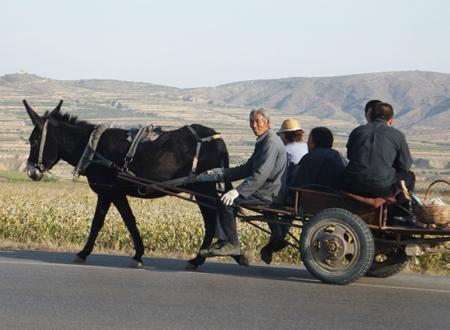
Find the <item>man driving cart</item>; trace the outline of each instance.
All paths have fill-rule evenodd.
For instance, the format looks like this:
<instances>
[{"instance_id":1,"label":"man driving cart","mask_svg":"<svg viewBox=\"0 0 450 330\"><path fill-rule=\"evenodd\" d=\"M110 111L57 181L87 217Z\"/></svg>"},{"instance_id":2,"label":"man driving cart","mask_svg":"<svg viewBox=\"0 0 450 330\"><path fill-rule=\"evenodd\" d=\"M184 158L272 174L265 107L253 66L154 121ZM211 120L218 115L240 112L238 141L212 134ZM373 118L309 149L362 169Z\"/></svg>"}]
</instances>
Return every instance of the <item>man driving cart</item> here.
<instances>
[{"instance_id":1,"label":"man driving cart","mask_svg":"<svg viewBox=\"0 0 450 330\"><path fill-rule=\"evenodd\" d=\"M233 181L245 179L239 186L226 192L221 198L222 202L219 209L219 219L225 236L220 238L207 249L199 251L202 256L219 256L240 255L240 249L236 226L235 212L236 206L246 206L268 205L282 201L285 194L285 188L287 157L283 142L275 132L271 130L269 112L263 108L250 111L249 120L250 127L257 138L253 153L246 163L233 168L217 168L204 172L196 178L200 181L215 181L224 180Z\"/></svg>"}]
</instances>

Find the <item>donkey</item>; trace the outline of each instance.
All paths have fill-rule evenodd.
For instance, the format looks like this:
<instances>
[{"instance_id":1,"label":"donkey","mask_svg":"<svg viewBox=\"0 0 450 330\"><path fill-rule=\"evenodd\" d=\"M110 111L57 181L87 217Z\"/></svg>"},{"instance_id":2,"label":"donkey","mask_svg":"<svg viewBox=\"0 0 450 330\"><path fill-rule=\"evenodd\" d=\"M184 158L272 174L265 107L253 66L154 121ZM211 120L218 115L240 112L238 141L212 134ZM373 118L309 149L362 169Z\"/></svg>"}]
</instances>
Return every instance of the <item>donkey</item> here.
<instances>
[{"instance_id":1,"label":"donkey","mask_svg":"<svg viewBox=\"0 0 450 330\"><path fill-rule=\"evenodd\" d=\"M110 161L114 166L109 166L96 162L89 163L85 172L90 188L97 194L97 203L88 238L84 248L76 254L75 262L84 262L91 253L98 235L111 204L117 208L133 240L135 251L132 261L132 267L141 267L144 247L134 216L126 196L145 198L158 198L166 194L151 189L143 193L138 186L131 185L116 177L125 163L125 157L130 147L130 143L127 139L128 130L112 128L104 131L97 145L96 152L102 159ZM61 114L62 99L52 111L48 111L41 117L23 100L27 112L34 126L33 130L29 138L30 151L27 163L27 172L29 177L36 181L42 178L44 172L49 170L61 159L75 167L79 162L96 126L68 114ZM133 161L129 163L128 169L138 177L161 182L187 176L192 172L194 159L197 155L198 138L212 137L218 133L212 129L198 124L194 124L171 131L163 132L156 140L143 142L138 145ZM197 174L216 167L228 167L229 163L228 152L225 144L221 137L202 144L198 153ZM210 208L200 205L199 206L204 221L205 233L200 249L208 248L214 236L220 237L222 231L217 212ZM188 183L187 188L192 191L217 198L218 194L215 183ZM195 258L188 260L187 268L195 269L205 262L205 258L197 254ZM242 255L233 257L239 264L247 265L246 258ZM198 202L212 203L204 197L196 196Z\"/></svg>"}]
</instances>

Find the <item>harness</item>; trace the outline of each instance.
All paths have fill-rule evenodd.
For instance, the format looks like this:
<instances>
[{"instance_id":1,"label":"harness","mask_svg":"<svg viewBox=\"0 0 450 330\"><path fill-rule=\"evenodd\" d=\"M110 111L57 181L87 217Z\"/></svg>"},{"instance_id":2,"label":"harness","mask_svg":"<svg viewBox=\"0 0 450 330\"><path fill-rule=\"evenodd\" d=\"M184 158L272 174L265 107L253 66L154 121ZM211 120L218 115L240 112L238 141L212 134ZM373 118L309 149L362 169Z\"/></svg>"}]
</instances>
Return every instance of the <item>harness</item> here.
<instances>
[{"instance_id":1,"label":"harness","mask_svg":"<svg viewBox=\"0 0 450 330\"><path fill-rule=\"evenodd\" d=\"M137 148L139 144L149 133L150 128L148 126L142 126L138 131L134 138L126 155L124 159L124 164L123 169L128 172L128 165L133 161ZM153 129L152 125L151 129Z\"/></svg>"},{"instance_id":2,"label":"harness","mask_svg":"<svg viewBox=\"0 0 450 330\"><path fill-rule=\"evenodd\" d=\"M35 165L35 167L39 169L42 172L46 171L45 170L45 168L43 164L43 155L46 138L48 127L48 119L46 119L43 126L43 130L41 135L41 139L39 147L38 161Z\"/></svg>"},{"instance_id":3,"label":"harness","mask_svg":"<svg viewBox=\"0 0 450 330\"><path fill-rule=\"evenodd\" d=\"M97 157L96 149L99 141L102 135L110 126L106 124L100 124L102 125L97 125L91 133L87 144L80 158L78 163L73 172L74 179L79 177L79 176L84 174L87 168L93 160L95 155Z\"/></svg>"},{"instance_id":4,"label":"harness","mask_svg":"<svg viewBox=\"0 0 450 330\"><path fill-rule=\"evenodd\" d=\"M191 172L193 174L195 174L197 167L200 150L202 143L209 142L213 141L213 140L221 138L221 134L216 134L204 138L200 138L196 131L190 126L191 125L187 126L191 133L193 134L197 141L196 152L193 161Z\"/></svg>"},{"instance_id":5,"label":"harness","mask_svg":"<svg viewBox=\"0 0 450 330\"><path fill-rule=\"evenodd\" d=\"M129 171L128 166L133 160L138 147L142 140L150 136L150 140L155 140L154 136L151 136L154 130L153 126L144 126L139 129L132 141L129 149L124 159L124 166L120 167L97 152L96 149L99 141L103 134L111 125L106 124L101 124L96 126L91 133L87 144L73 172L74 179L84 174L89 165L93 163L99 164L115 170L134 175ZM197 133L192 126L186 126L194 136L197 142L195 155L193 159L191 171L189 176L166 181L166 183L174 186L194 181L192 181L196 173L201 146L203 144L221 138L221 134L216 134L206 137L201 138ZM48 118L44 123L39 149L38 162L34 165L42 172L47 171L43 164L43 154L48 128Z\"/></svg>"}]
</instances>

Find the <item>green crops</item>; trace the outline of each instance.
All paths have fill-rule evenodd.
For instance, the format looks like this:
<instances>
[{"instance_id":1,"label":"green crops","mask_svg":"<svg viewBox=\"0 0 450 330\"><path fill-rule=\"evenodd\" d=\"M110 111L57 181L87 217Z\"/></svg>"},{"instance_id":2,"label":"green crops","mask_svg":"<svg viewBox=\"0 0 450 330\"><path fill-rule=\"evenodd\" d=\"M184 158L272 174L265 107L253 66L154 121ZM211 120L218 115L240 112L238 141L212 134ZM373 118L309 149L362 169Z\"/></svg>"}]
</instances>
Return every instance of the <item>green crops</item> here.
<instances>
[{"instance_id":1,"label":"green crops","mask_svg":"<svg viewBox=\"0 0 450 330\"><path fill-rule=\"evenodd\" d=\"M87 239L96 204L96 196L85 184L75 183L66 183L2 182L0 186L0 239L21 243L36 243L64 248L66 246L83 246ZM184 256L193 255L198 251L202 241L204 232L203 220L197 205L172 197L166 197L161 199L149 200L129 198L144 244L146 253L162 255L166 254ZM117 210L111 206L96 242L96 249L101 250L108 250L125 252L130 254L134 252L133 242ZM238 230L242 246L256 256L260 248L267 243L267 235L249 225L238 223ZM274 261L283 262L300 262L299 253L292 248L279 253Z\"/></svg>"},{"instance_id":2,"label":"green crops","mask_svg":"<svg viewBox=\"0 0 450 330\"><path fill-rule=\"evenodd\" d=\"M86 184L65 182L19 182L0 182L0 239L21 243L34 243L56 247L60 250L82 248L87 238L96 204L96 196ZM161 199L149 200L133 198L129 199L142 237L147 255L164 255L177 256L185 258L196 254L202 241L204 231L202 218L196 205L173 197L166 197ZM103 250L131 254L135 251L131 238L117 210L111 206L96 242L94 253ZM238 231L242 248L246 249L255 262L260 262L258 251L268 241L268 235L249 225L238 222ZM450 253L415 258L409 268L414 271L424 273L436 273L450 275ZM297 249L289 247L274 255L274 262L300 264L300 258ZM294 235L298 238L299 232L295 231ZM266 229L266 224L260 224Z\"/></svg>"}]
</instances>

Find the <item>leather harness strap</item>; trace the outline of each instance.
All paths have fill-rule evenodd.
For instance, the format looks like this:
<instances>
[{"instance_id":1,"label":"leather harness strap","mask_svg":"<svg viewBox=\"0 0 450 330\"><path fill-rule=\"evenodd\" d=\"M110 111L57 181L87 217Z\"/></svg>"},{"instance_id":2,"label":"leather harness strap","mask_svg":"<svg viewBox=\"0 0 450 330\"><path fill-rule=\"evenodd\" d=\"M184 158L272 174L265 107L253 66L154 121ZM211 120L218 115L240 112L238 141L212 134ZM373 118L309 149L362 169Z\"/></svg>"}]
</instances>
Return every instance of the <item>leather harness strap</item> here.
<instances>
[{"instance_id":1,"label":"leather harness strap","mask_svg":"<svg viewBox=\"0 0 450 330\"><path fill-rule=\"evenodd\" d=\"M96 125L90 136L89 140L77 165L73 172L74 179L78 177L79 175L83 175L85 171L96 155L97 155L95 151L97 147L99 141L102 135L110 126L106 124Z\"/></svg>"},{"instance_id":2,"label":"leather harness strap","mask_svg":"<svg viewBox=\"0 0 450 330\"><path fill-rule=\"evenodd\" d=\"M149 131L149 127L147 126L142 126L138 131L132 142L130 147L125 157L124 161L124 165L123 167L124 171L128 171L128 166L133 160L138 146L142 139L146 137L148 135Z\"/></svg>"},{"instance_id":3,"label":"leather harness strap","mask_svg":"<svg viewBox=\"0 0 450 330\"><path fill-rule=\"evenodd\" d=\"M148 127L141 127L133 140L125 158L124 165L122 168L118 167L115 163L107 159L96 151L97 145L102 135L110 125L102 124L97 126L96 126L90 136L88 144L86 146L77 166L74 171L74 178L83 175L89 164L94 163L100 164L116 170L120 172L124 172L132 174L128 169L129 162L132 162L138 146L143 138L148 135ZM194 178L197 168L201 145L208 142L221 138L221 134L216 134L206 137L201 138L197 133L192 126L186 126L194 136L197 142L195 155L193 159L191 173L189 176L170 180L165 183L175 186L185 183L195 182ZM43 131L43 136L45 141L45 136Z\"/></svg>"},{"instance_id":4,"label":"leather harness strap","mask_svg":"<svg viewBox=\"0 0 450 330\"><path fill-rule=\"evenodd\" d=\"M195 137L197 141L196 152L194 157L192 166L191 173L195 174L196 172L200 150L202 143L209 142L213 141L213 140L221 138L221 134L215 134L211 136L200 138L199 136L192 126L189 125L188 128Z\"/></svg>"},{"instance_id":5,"label":"leather harness strap","mask_svg":"<svg viewBox=\"0 0 450 330\"><path fill-rule=\"evenodd\" d=\"M43 165L43 159L44 147L45 145L47 132L48 128L48 124L49 120L47 118L44 123L42 132L41 137L39 149L39 153L38 157L37 168L43 172L45 171L45 169Z\"/></svg>"}]
</instances>

